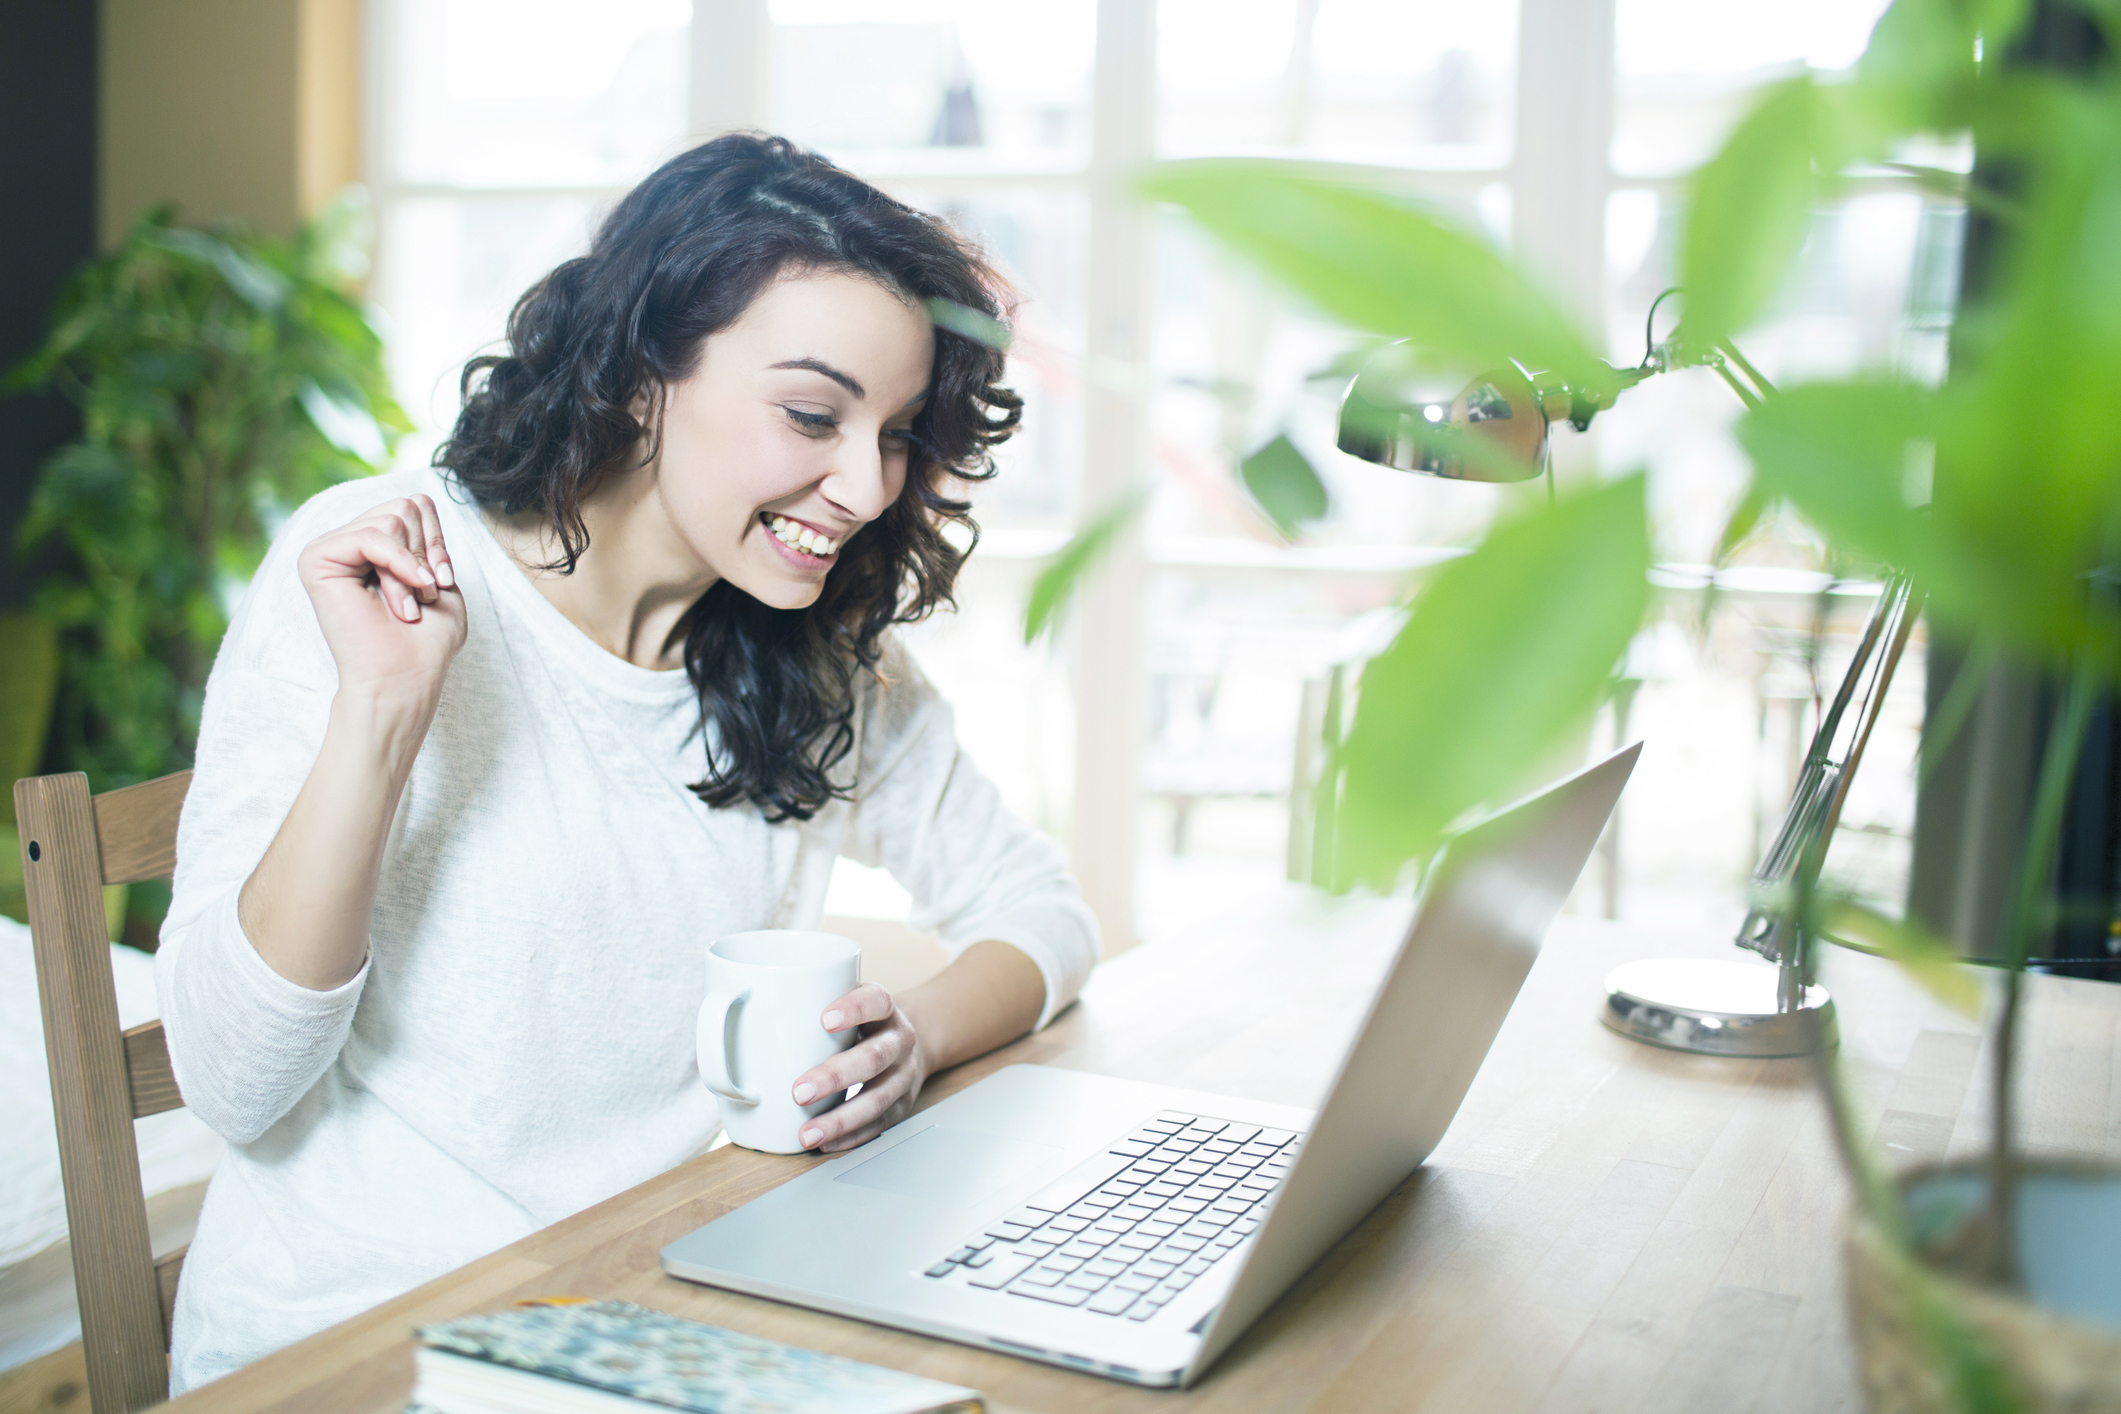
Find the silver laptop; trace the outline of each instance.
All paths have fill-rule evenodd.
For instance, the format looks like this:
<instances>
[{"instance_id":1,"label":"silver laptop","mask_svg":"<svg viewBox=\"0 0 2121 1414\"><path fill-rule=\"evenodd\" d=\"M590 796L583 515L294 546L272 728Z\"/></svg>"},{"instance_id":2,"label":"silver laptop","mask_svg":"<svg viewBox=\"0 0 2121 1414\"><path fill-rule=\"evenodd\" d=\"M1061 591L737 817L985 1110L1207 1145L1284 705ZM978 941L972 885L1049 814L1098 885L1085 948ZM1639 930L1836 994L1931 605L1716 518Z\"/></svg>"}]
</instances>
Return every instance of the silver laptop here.
<instances>
[{"instance_id":1,"label":"silver laptop","mask_svg":"<svg viewBox=\"0 0 2121 1414\"><path fill-rule=\"evenodd\" d=\"M1639 743L1464 832L1452 842L1320 1112L1040 1066L1011 1065L664 1248L661 1264L671 1275L1144 1385L1190 1384L1281 1294L1424 1161L1446 1130L1622 791L1640 750Z\"/></svg>"}]
</instances>

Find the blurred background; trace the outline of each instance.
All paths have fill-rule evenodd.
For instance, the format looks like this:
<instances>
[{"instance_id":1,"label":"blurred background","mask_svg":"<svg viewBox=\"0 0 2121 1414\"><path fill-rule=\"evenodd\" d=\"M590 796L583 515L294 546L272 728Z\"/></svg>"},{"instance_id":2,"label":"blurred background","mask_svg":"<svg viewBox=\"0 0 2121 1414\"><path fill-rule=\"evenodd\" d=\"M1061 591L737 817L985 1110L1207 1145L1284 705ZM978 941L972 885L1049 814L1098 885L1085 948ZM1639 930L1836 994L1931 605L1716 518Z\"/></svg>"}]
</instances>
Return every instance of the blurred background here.
<instances>
[{"instance_id":1,"label":"blurred background","mask_svg":"<svg viewBox=\"0 0 2121 1414\"><path fill-rule=\"evenodd\" d=\"M36 346L63 271L117 240L146 205L174 199L184 218L287 234L353 184L366 191L374 263L359 286L411 428L391 456L423 462L455 416L462 362L496 342L511 303L551 265L582 250L602 211L661 160L715 131L754 126L785 134L953 224L982 245L1015 290L1013 382L1028 400L1026 427L976 498L983 537L951 614L910 634L917 656L957 707L960 738L1018 811L1063 841L1115 947L1224 909L1305 870L1307 786L1339 668L1376 647L1414 572L1472 541L1518 491L1404 476L1339 455L1331 441L1346 336L1291 306L1177 220L1135 202L1129 178L1153 159L1256 154L1314 161L1445 210L1526 261L1622 365L1642 358L1649 304L1670 281L1679 191L1758 88L1804 64L1833 71L1860 53L1883 0L1790 0L1771 6L1675 0L1155 0L576 0L107 0L100 6L25 7L9 56L11 201L43 192L6 298L6 361ZM1800 526L1770 525L1717 580L1717 614L1703 620L1707 568L1743 473L1727 428L1739 403L1698 369L1648 383L1556 450L1562 478L1651 469L1660 572L1657 608L1584 751L1639 735L1649 744L1617 827L1572 908L1727 936L1744 914L1744 879L1778 819L1824 691L1870 605L1870 584L1837 581ZM1881 175L1817 218L1801 277L1742 347L1771 379L1888 366L1936 373L1956 282L1962 211ZM1831 870L1896 911L1906 891L1925 647L1919 631L1849 804ZM1024 599L1038 569L1084 520L1144 482L1152 509L1052 639L1024 643ZM1240 457L1285 430L1332 483L1334 517L1294 545L1276 536L1232 474ZM51 396L0 401L0 532L11 534L39 460L70 432L67 407ZM843 865L829 911L887 926L907 903L889 877ZM6 567L0 604L30 602L35 561ZM1829 628L1823 662L1806 648L1818 620Z\"/></svg>"}]
</instances>

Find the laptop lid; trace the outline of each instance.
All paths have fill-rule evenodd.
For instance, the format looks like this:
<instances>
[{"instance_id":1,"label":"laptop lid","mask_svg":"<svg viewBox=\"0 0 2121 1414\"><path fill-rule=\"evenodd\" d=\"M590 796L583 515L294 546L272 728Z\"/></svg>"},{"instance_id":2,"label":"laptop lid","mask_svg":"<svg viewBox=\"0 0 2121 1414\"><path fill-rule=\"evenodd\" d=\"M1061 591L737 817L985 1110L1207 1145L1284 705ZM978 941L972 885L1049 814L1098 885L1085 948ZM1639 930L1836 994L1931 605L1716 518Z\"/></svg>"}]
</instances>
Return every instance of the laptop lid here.
<instances>
[{"instance_id":1,"label":"laptop lid","mask_svg":"<svg viewBox=\"0 0 2121 1414\"><path fill-rule=\"evenodd\" d=\"M1265 1309L1427 1158L1454 1116L1533 963L1541 941L1565 901L1606 824L1640 752L1640 742L1460 833L1450 844L1272 1209L1219 1307L1206 1317L1200 1345L1182 1379L1190 1386Z\"/></svg>"}]
</instances>

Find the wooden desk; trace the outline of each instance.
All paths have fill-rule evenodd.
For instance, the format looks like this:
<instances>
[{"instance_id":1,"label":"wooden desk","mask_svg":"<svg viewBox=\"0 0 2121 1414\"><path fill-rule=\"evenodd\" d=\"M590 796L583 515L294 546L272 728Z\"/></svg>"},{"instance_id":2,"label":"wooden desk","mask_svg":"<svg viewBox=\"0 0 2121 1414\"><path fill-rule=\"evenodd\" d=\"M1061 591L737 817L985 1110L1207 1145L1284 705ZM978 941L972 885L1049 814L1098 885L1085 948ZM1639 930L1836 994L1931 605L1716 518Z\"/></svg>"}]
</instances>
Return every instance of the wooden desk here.
<instances>
[{"instance_id":1,"label":"wooden desk","mask_svg":"<svg viewBox=\"0 0 2121 1414\"><path fill-rule=\"evenodd\" d=\"M1847 1191L1803 1062L1723 1061L1659 1051L1608 1034L1594 1019L1607 969L1643 955L1729 955L1718 940L1646 936L1615 925L1565 918L1556 928L1458 1118L1433 1158L1260 1321L1193 1392L1151 1391L668 1279L656 1264L663 1244L803 1170L811 1161L720 1149L183 1398L178 1410L399 1411L411 1385L413 1326L553 1293L621 1298L770 1337L982 1388L997 1410L1068 1414L1181 1410L1832 1410L1858 1407L1842 1305L1838 1239ZM1328 916L1296 896L1221 918L1208 906L1188 936L1139 948L1100 969L1080 1005L1045 1032L930 1085L935 1099L1010 1061L1033 1061L1311 1106L1319 1100L1403 921L1391 905L1351 906ZM1841 997L1845 1057L1878 1146L1907 1161L1978 1149L1985 1131L1985 1059L1977 1030L1868 957L1836 952L1825 980ZM2121 987L2035 978L2024 1109L2032 1142L2047 1149L2113 1155L2121 1127Z\"/></svg>"}]
</instances>

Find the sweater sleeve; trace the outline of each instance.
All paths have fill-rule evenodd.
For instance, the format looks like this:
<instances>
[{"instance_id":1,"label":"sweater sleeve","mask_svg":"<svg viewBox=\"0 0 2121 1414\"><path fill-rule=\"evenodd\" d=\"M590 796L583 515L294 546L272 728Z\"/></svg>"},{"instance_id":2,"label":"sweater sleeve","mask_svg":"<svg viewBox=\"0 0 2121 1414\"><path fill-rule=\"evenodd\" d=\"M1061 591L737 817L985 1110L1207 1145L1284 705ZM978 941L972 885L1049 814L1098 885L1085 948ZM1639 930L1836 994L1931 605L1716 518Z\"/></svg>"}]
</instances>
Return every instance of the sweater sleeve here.
<instances>
[{"instance_id":1,"label":"sweater sleeve","mask_svg":"<svg viewBox=\"0 0 2121 1414\"><path fill-rule=\"evenodd\" d=\"M1010 812L992 785L955 741L953 712L902 649L893 643L882 662L883 682L872 685L865 713L856 799L840 852L860 863L887 868L914 898L913 927L936 931L953 957L977 941L998 940L1020 949L1038 966L1047 986L1039 1027L1074 1000L1099 956L1097 926L1054 843Z\"/></svg>"},{"instance_id":2,"label":"sweater sleeve","mask_svg":"<svg viewBox=\"0 0 2121 1414\"><path fill-rule=\"evenodd\" d=\"M238 922L237 895L281 826L319 754L337 672L295 570L295 556L317 531L350 518L314 501L285 526L238 607L209 677L192 780L180 819L172 899L156 958L157 988L173 1070L187 1105L207 1126L233 1143L250 1143L287 1112L330 1066L348 1035L369 967L331 991L314 991L281 976L257 953Z\"/></svg>"}]
</instances>

